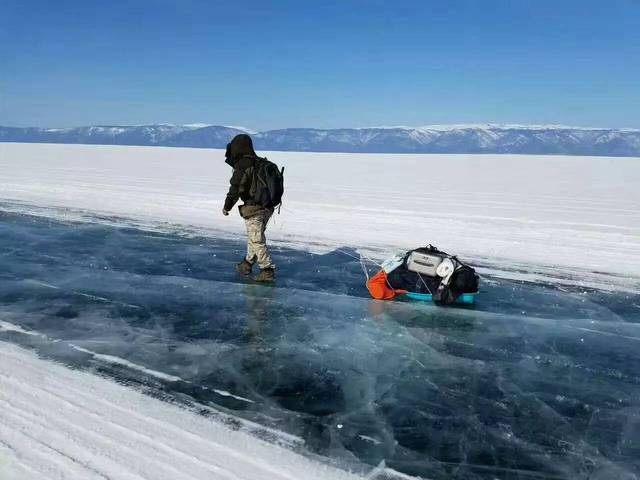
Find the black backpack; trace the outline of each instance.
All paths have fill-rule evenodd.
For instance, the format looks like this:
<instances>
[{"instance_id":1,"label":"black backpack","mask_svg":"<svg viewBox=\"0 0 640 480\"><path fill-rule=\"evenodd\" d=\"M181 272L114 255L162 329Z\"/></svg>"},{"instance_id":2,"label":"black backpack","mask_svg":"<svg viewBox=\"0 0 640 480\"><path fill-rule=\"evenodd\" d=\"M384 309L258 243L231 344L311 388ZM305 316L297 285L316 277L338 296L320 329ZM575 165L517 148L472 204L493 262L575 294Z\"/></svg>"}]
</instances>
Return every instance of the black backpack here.
<instances>
[{"instance_id":1,"label":"black backpack","mask_svg":"<svg viewBox=\"0 0 640 480\"><path fill-rule=\"evenodd\" d=\"M460 295L464 293L477 293L479 285L479 279L474 269L466 265L460 263L452 275L448 285L441 284L433 295L433 300L438 304L443 304L448 305L453 304Z\"/></svg>"},{"instance_id":2,"label":"black backpack","mask_svg":"<svg viewBox=\"0 0 640 480\"><path fill-rule=\"evenodd\" d=\"M277 165L266 158L257 157L253 169L253 173L250 193L253 200L256 204L266 208L273 209L281 205L284 191L284 167L280 170Z\"/></svg>"}]
</instances>

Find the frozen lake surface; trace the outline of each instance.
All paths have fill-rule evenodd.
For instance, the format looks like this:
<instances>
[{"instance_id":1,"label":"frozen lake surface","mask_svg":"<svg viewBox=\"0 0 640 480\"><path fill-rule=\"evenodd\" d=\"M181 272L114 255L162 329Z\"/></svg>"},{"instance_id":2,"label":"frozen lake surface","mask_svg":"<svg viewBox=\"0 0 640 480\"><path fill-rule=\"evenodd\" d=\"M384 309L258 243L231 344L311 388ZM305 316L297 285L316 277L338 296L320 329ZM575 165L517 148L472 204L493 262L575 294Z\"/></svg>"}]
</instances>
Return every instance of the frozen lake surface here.
<instances>
[{"instance_id":1,"label":"frozen lake surface","mask_svg":"<svg viewBox=\"0 0 640 480\"><path fill-rule=\"evenodd\" d=\"M81 370L100 373L162 399L190 406L209 406L234 418L254 421L253 434L270 440L274 429L304 439L304 449L349 468L374 469L382 460L395 471L426 478L507 479L550 478L633 479L640 475L640 298L636 288L605 291L576 286L576 279L523 281L527 272L514 271L512 281L485 268L478 304L473 308L441 308L424 304L376 302L368 298L357 253L345 248L322 254L281 247L274 252L279 278L274 287L256 285L237 276L233 268L245 249L240 240L157 232L97 223L78 223L0 212L0 340L13 342Z\"/></svg>"},{"instance_id":2,"label":"frozen lake surface","mask_svg":"<svg viewBox=\"0 0 640 480\"><path fill-rule=\"evenodd\" d=\"M557 266L562 271L597 271L639 277L640 265L640 158L574 157L559 156L346 154L298 152L260 152L286 169L286 192L281 216L269 228L270 239L291 247L319 252L347 245L360 248L411 249L428 242L463 256L489 259L511 265L518 263ZM167 222L189 228L213 229L236 234L244 233L244 224L236 211L226 218L220 214L229 185L230 167L224 163L224 150L86 145L0 144L0 200L11 202L14 212L35 214L41 206L50 208L44 215L73 219L83 211L107 217L125 217L153 223Z\"/></svg>"}]
</instances>

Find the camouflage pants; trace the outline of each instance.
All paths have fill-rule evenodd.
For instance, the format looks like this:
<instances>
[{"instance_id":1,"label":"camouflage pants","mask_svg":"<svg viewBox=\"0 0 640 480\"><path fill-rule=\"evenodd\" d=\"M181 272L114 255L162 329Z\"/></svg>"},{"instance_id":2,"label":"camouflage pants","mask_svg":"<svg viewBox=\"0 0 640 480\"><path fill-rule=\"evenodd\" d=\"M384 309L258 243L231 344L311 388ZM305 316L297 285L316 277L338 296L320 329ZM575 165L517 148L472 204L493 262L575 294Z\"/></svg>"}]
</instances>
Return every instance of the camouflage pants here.
<instances>
[{"instance_id":1,"label":"camouflage pants","mask_svg":"<svg viewBox=\"0 0 640 480\"><path fill-rule=\"evenodd\" d=\"M246 260L252 264L257 262L261 269L269 268L273 268L274 266L267 248L266 242L265 231L273 211L263 210L262 211L245 219L247 234L247 251Z\"/></svg>"}]
</instances>

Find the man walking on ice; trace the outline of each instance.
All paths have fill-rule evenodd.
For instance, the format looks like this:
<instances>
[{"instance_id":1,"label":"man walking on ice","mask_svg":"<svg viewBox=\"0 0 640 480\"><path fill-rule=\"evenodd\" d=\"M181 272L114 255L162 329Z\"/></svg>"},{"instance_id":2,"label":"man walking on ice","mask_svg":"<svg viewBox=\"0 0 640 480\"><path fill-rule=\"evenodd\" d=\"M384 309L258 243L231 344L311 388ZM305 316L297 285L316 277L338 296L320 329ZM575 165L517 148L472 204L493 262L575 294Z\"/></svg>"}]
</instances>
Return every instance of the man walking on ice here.
<instances>
[{"instance_id":1,"label":"man walking on ice","mask_svg":"<svg viewBox=\"0 0 640 480\"><path fill-rule=\"evenodd\" d=\"M251 136L244 134L238 134L227 146L225 162L233 168L233 173L230 180L230 186L222 212L226 217L240 198L245 203L239 207L240 215L245 219L247 235L247 253L245 259L236 266L237 271L245 275L251 275L253 264L257 263L261 270L254 280L261 282L272 282L275 278L275 269L266 244L265 230L276 206L280 204L283 191L283 172L279 171L275 165L267 160L258 157L254 150Z\"/></svg>"}]
</instances>

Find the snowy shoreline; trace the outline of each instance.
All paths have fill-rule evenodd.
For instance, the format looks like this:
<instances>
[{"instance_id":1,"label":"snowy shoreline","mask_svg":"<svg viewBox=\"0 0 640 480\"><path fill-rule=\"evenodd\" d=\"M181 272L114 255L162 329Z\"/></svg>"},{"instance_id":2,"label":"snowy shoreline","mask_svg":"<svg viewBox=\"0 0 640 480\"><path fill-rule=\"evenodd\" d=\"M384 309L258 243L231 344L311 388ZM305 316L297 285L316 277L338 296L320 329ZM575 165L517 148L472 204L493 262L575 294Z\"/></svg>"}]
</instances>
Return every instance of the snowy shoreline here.
<instances>
[{"instance_id":1,"label":"snowy shoreline","mask_svg":"<svg viewBox=\"0 0 640 480\"><path fill-rule=\"evenodd\" d=\"M5 342L0 342L0 460L2 478L38 479L45 478L147 478L172 480L201 478L230 480L237 479L356 479L362 477L301 456L286 448L263 441L242 431L237 431L178 406L166 403L102 377L68 368L54 362L38 358L34 353Z\"/></svg>"}]
</instances>

